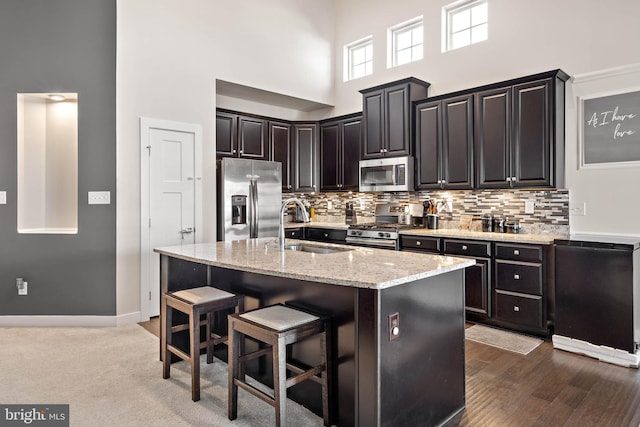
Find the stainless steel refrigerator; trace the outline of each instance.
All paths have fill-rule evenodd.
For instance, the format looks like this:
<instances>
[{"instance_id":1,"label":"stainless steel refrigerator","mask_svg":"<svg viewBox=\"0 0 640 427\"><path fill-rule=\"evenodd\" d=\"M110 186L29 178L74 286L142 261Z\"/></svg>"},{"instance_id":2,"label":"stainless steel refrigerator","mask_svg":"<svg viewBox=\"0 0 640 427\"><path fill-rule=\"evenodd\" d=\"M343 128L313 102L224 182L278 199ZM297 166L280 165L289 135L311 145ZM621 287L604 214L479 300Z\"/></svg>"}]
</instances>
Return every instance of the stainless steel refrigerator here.
<instances>
[{"instance_id":1,"label":"stainless steel refrigerator","mask_svg":"<svg viewBox=\"0 0 640 427\"><path fill-rule=\"evenodd\" d=\"M217 205L217 240L238 240L259 237L278 237L278 232L282 199L281 168L281 162L230 158L223 158L218 164Z\"/></svg>"}]
</instances>

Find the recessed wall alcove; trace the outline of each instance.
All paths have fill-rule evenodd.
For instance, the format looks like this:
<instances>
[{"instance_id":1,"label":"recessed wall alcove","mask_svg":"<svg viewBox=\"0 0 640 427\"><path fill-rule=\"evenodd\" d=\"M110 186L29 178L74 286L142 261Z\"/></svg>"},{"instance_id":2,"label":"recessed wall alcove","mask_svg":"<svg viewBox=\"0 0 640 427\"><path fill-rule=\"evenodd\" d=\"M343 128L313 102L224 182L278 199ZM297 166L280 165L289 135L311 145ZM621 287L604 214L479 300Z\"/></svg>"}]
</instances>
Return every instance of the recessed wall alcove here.
<instances>
[{"instance_id":1,"label":"recessed wall alcove","mask_svg":"<svg viewBox=\"0 0 640 427\"><path fill-rule=\"evenodd\" d=\"M19 93L17 97L17 154L18 191L17 196L18 222L17 227L19 233L39 234L76 234L78 229L78 102L77 93Z\"/></svg>"}]
</instances>

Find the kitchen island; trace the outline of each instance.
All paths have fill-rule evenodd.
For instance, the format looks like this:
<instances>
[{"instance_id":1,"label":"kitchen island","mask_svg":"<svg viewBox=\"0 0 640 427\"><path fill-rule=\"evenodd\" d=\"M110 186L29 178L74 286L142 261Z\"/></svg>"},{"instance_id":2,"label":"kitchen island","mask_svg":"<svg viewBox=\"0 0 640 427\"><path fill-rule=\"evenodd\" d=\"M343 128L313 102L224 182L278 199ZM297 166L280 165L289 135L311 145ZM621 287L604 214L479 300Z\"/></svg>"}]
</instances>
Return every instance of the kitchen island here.
<instances>
[{"instance_id":1,"label":"kitchen island","mask_svg":"<svg viewBox=\"0 0 640 427\"><path fill-rule=\"evenodd\" d=\"M208 285L245 295L247 309L283 302L315 310L330 315L332 319L333 385L331 400L335 424L342 426L396 426L437 425L445 422L465 407L464 325L464 268L475 263L469 259L346 246L294 241L287 242L337 249L329 254L289 250L279 251L272 239L250 239L238 241L176 246L154 249L161 255L161 292ZM288 396L317 413L321 412L320 388L315 383L305 382L291 388ZM311 365L318 362L318 344L312 340L295 346L291 354L298 362ZM264 363L248 367L249 374L270 385Z\"/></svg>"}]
</instances>

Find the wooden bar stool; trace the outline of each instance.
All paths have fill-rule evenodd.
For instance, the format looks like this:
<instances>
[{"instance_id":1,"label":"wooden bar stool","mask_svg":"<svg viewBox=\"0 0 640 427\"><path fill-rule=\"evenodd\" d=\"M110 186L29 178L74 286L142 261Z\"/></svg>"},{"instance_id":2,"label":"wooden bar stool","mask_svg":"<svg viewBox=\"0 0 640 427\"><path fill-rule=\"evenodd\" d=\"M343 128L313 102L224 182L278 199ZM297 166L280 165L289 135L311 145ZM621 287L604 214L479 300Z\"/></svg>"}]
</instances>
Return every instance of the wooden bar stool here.
<instances>
[{"instance_id":1,"label":"wooden bar stool","mask_svg":"<svg viewBox=\"0 0 640 427\"><path fill-rule=\"evenodd\" d=\"M328 427L331 419L329 411L329 392L330 388L329 377L331 358L330 354L329 319L283 305L274 305L240 314L232 314L228 316L229 336L229 361L228 416L231 421L237 418L237 404L238 386L273 406L276 414L276 426L286 426L286 410L287 388L308 379L321 384L324 425ZM272 352L273 362L273 397L245 382L244 361L268 354ZM287 362L287 345L292 344L320 333L321 356L319 365L306 370ZM242 354L244 348L243 344L245 335L269 346L248 354ZM287 370L297 374L287 379Z\"/></svg>"},{"instance_id":2,"label":"wooden bar stool","mask_svg":"<svg viewBox=\"0 0 640 427\"><path fill-rule=\"evenodd\" d=\"M192 401L200 401L200 350L206 347L207 363L213 363L214 345L227 342L227 336L221 336L214 333L214 320L216 311L234 309L236 314L244 310L244 296L234 294L209 286L164 293L162 297L161 308L162 319L161 326L161 353L163 361L163 379L170 378L171 353L190 363L192 390ZM189 354L183 351L172 344L173 333L189 330ZM186 314L189 320L187 324L172 325L172 317L174 309ZM204 320L206 328L206 334L201 341L201 326L203 322L202 315L206 315Z\"/></svg>"}]
</instances>

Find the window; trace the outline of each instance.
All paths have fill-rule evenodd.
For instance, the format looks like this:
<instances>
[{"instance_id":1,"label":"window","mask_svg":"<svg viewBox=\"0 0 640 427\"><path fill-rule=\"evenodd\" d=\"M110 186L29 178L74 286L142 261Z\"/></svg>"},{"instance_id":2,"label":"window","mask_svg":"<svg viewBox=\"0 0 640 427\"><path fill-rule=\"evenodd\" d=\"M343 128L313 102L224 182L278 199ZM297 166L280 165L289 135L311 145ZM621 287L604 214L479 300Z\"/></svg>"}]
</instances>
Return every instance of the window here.
<instances>
[{"instance_id":1,"label":"window","mask_svg":"<svg viewBox=\"0 0 640 427\"><path fill-rule=\"evenodd\" d=\"M388 29L388 46L389 50L388 61L388 68L393 67L416 61L423 59L423 17L421 16Z\"/></svg>"},{"instance_id":2,"label":"window","mask_svg":"<svg viewBox=\"0 0 640 427\"><path fill-rule=\"evenodd\" d=\"M344 81L356 79L373 73L373 45L372 36L368 37L345 46L344 51L344 62L345 66L344 73Z\"/></svg>"},{"instance_id":3,"label":"window","mask_svg":"<svg viewBox=\"0 0 640 427\"><path fill-rule=\"evenodd\" d=\"M488 4L487 0L477 0L473 1L457 2L443 8L443 29L445 33L443 36L443 47L442 52L452 50L488 39Z\"/></svg>"}]
</instances>

